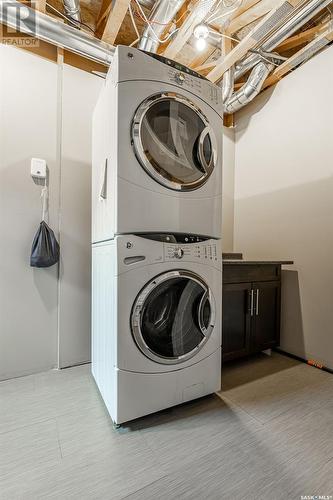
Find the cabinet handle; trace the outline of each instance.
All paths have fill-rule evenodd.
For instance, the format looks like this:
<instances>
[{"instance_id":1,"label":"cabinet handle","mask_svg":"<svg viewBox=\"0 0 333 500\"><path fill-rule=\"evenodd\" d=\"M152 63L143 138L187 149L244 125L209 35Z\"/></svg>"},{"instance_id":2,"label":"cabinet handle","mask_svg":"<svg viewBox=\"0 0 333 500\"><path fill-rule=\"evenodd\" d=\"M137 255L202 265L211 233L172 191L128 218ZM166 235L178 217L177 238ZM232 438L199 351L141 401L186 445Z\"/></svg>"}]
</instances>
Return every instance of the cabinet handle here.
<instances>
[{"instance_id":1,"label":"cabinet handle","mask_svg":"<svg viewBox=\"0 0 333 500\"><path fill-rule=\"evenodd\" d=\"M253 316L254 312L254 290L251 290L250 297L250 315Z\"/></svg>"},{"instance_id":2,"label":"cabinet handle","mask_svg":"<svg viewBox=\"0 0 333 500\"><path fill-rule=\"evenodd\" d=\"M260 315L259 314L259 289L257 289L256 292L256 316Z\"/></svg>"}]
</instances>

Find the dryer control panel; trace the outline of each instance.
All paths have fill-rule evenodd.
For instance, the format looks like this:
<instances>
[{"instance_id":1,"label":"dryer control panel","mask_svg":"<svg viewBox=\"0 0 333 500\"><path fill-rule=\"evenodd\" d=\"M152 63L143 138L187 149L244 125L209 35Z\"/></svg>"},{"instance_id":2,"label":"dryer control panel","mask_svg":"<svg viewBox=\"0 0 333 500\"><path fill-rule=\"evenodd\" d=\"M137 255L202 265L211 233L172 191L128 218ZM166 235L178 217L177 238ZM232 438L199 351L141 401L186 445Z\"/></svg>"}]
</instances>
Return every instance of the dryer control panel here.
<instances>
[{"instance_id":1,"label":"dryer control panel","mask_svg":"<svg viewBox=\"0 0 333 500\"><path fill-rule=\"evenodd\" d=\"M170 83L174 83L199 96L203 96L207 99L212 103L219 105L219 95L222 92L218 92L218 87L212 84L208 85L206 80L201 79L196 76L180 71L170 67L167 72L167 76L170 82Z\"/></svg>"}]
</instances>

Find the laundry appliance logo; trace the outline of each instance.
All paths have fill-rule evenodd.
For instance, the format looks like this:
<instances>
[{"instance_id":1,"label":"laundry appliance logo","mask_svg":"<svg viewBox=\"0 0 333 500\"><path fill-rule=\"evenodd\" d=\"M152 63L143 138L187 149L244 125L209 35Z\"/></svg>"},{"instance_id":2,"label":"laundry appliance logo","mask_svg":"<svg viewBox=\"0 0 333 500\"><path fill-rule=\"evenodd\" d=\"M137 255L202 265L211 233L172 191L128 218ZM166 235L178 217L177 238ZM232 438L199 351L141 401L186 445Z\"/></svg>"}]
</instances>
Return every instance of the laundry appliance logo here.
<instances>
[{"instance_id":1,"label":"laundry appliance logo","mask_svg":"<svg viewBox=\"0 0 333 500\"><path fill-rule=\"evenodd\" d=\"M13 45L25 48L33 48L39 46L39 40L35 37L38 31L38 24L35 7L37 6L35 2L19 2L2 0L4 1L0 1L0 17L1 21L0 28L0 42L7 45Z\"/></svg>"}]
</instances>

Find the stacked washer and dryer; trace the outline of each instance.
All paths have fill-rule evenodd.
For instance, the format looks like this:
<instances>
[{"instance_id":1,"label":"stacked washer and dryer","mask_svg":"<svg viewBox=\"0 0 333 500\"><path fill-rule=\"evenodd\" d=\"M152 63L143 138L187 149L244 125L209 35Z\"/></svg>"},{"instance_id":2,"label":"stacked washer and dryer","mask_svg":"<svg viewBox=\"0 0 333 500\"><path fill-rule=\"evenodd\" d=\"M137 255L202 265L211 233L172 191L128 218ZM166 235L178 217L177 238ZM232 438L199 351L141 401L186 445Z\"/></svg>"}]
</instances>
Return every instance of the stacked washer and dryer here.
<instances>
[{"instance_id":1,"label":"stacked washer and dryer","mask_svg":"<svg viewBox=\"0 0 333 500\"><path fill-rule=\"evenodd\" d=\"M170 60L129 47L119 46L95 108L93 119L93 183L92 187L93 237L92 372L113 422L119 424L220 390L221 374L221 312L222 278L221 222L222 214L222 133L223 114L222 97L217 87L193 71Z\"/></svg>"}]
</instances>

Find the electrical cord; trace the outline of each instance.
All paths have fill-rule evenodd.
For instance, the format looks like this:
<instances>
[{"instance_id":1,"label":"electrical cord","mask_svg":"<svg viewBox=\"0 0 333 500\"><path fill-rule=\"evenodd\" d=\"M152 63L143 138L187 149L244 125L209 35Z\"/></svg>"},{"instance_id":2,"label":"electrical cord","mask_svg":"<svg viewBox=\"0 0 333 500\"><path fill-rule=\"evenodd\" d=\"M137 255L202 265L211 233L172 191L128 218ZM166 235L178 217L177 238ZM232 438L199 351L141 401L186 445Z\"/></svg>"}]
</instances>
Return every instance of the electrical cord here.
<instances>
[{"instance_id":1,"label":"electrical cord","mask_svg":"<svg viewBox=\"0 0 333 500\"><path fill-rule=\"evenodd\" d=\"M75 27L77 28L79 24L85 27L90 30L93 34L95 34L93 29L88 25L80 21L78 21L65 14L61 12L50 4L46 2L46 6L53 10L55 12L63 18L69 22Z\"/></svg>"},{"instance_id":2,"label":"electrical cord","mask_svg":"<svg viewBox=\"0 0 333 500\"><path fill-rule=\"evenodd\" d=\"M138 29L134 18L133 11L131 4L129 6L129 11L132 23L135 30L137 36L136 40L133 41L130 45L130 47L134 46L140 39L140 34Z\"/></svg>"},{"instance_id":3,"label":"electrical cord","mask_svg":"<svg viewBox=\"0 0 333 500\"><path fill-rule=\"evenodd\" d=\"M223 33L219 33L211 29L209 29L209 33L210 33L216 36L217 37L226 38L231 40L237 43L240 43L240 40L231 36L227 35Z\"/></svg>"},{"instance_id":4,"label":"electrical cord","mask_svg":"<svg viewBox=\"0 0 333 500\"><path fill-rule=\"evenodd\" d=\"M148 20L148 19L143 10L138 0L135 0L135 2L139 9L144 19L144 20L149 27L154 36L156 40L157 41L162 44L166 42L178 31L179 31L179 28L177 28L167 35L164 39L160 39L152 26L152 21Z\"/></svg>"},{"instance_id":5,"label":"electrical cord","mask_svg":"<svg viewBox=\"0 0 333 500\"><path fill-rule=\"evenodd\" d=\"M241 7L243 0L238 0L229 5L226 2L226 0L221 0L217 5L213 12L208 18L206 21L207 23L216 21L217 20L227 16L231 14ZM230 12L230 10L224 13L222 13L218 15L216 15L218 10L219 9L221 4L223 4L223 7L228 9L234 5L236 2L237 4Z\"/></svg>"}]
</instances>

